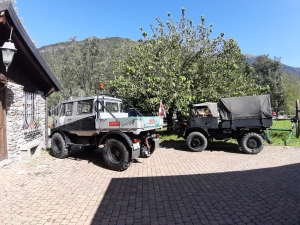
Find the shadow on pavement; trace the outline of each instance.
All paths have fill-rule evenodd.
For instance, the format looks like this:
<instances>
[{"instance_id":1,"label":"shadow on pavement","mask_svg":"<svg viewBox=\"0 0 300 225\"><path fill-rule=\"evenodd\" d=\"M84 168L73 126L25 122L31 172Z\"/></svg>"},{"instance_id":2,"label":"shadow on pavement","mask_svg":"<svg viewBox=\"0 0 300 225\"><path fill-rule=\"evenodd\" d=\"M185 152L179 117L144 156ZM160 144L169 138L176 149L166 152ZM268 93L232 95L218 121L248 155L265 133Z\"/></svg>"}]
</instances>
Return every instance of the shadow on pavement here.
<instances>
[{"instance_id":1,"label":"shadow on pavement","mask_svg":"<svg viewBox=\"0 0 300 225\"><path fill-rule=\"evenodd\" d=\"M104 162L101 150L103 149L99 148L94 151L87 151L83 149L78 149L80 148L73 147L69 156L68 159L78 160L78 161L82 160L86 160L88 163L92 163L102 168L108 169L105 163ZM51 153L50 149L47 149L48 153L53 157L54 157Z\"/></svg>"},{"instance_id":2,"label":"shadow on pavement","mask_svg":"<svg viewBox=\"0 0 300 225\"><path fill-rule=\"evenodd\" d=\"M149 177L127 178L113 178L110 183L96 213L92 223L93 225L100 224L283 224L287 225L294 224L300 224L300 163L286 166L254 170L206 174L174 176Z\"/></svg>"},{"instance_id":3,"label":"shadow on pavement","mask_svg":"<svg viewBox=\"0 0 300 225\"><path fill-rule=\"evenodd\" d=\"M237 153L244 154L243 152L239 151L239 147L238 144L223 142L208 142L208 145L205 151L221 151L231 153ZM176 141L172 140L173 141L162 141L160 144L161 147L166 148L173 148L174 150L185 151L190 151L187 146L185 140L180 140Z\"/></svg>"}]
</instances>

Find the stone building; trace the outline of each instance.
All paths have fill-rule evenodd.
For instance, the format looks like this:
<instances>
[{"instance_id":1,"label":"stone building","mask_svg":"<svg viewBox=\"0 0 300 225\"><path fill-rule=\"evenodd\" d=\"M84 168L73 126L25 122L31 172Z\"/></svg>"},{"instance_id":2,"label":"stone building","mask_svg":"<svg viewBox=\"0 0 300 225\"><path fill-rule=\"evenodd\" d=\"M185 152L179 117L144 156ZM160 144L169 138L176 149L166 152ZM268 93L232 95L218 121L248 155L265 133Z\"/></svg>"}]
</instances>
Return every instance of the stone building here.
<instances>
[{"instance_id":1,"label":"stone building","mask_svg":"<svg viewBox=\"0 0 300 225\"><path fill-rule=\"evenodd\" d=\"M28 35L15 12L12 5L9 1L0 3L0 46L4 46L10 38L17 50L10 65L7 69L3 62L4 57L0 56L0 167L12 162L22 160L27 160L31 157L40 154L41 149L46 147L48 137L47 126L47 99L50 94L61 89L61 86L46 64Z\"/></svg>"}]
</instances>

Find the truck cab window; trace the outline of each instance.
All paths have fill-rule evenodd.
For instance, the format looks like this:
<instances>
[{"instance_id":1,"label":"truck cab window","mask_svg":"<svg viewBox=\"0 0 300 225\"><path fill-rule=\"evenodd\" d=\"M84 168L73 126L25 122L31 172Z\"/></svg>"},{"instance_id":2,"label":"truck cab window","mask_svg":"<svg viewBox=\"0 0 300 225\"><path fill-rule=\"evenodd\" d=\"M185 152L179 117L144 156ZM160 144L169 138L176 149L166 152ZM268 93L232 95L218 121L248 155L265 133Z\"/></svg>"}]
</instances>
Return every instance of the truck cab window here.
<instances>
[{"instance_id":1,"label":"truck cab window","mask_svg":"<svg viewBox=\"0 0 300 225\"><path fill-rule=\"evenodd\" d=\"M119 112L118 103L116 102L106 102L106 108L111 112Z\"/></svg>"},{"instance_id":2,"label":"truck cab window","mask_svg":"<svg viewBox=\"0 0 300 225\"><path fill-rule=\"evenodd\" d=\"M89 100L83 101L79 101L77 104L77 115L85 114L89 114L92 113L93 105L93 99Z\"/></svg>"},{"instance_id":3,"label":"truck cab window","mask_svg":"<svg viewBox=\"0 0 300 225\"><path fill-rule=\"evenodd\" d=\"M72 115L73 107L73 103L66 103L62 105L61 116L70 116Z\"/></svg>"}]
</instances>

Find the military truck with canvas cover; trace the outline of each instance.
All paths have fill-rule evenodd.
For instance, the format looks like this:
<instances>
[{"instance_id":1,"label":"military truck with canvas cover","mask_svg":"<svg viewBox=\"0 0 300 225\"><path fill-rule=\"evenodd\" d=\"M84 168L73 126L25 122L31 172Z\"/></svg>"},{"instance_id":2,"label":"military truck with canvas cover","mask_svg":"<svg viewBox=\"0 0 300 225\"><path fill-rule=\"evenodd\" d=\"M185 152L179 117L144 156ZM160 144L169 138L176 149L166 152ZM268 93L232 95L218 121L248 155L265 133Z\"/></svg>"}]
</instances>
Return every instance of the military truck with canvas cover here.
<instances>
[{"instance_id":1,"label":"military truck with canvas cover","mask_svg":"<svg viewBox=\"0 0 300 225\"><path fill-rule=\"evenodd\" d=\"M161 117L153 116L149 116L145 117L141 115L137 116L129 117L127 112L123 108L123 101L119 98L107 95L102 95L98 96L79 98L62 101L52 112L53 122L51 132L51 151L54 156L60 158L64 158L69 156L72 147L76 147L83 148L88 151L96 150L101 145L103 145L103 157L105 162L110 169L120 171L127 169L131 162L138 157L149 157L159 145L159 135L155 133L157 129L162 127L163 121Z\"/></svg>"},{"instance_id":2,"label":"military truck with canvas cover","mask_svg":"<svg viewBox=\"0 0 300 225\"><path fill-rule=\"evenodd\" d=\"M219 109L217 103L208 102L193 105L192 112L188 120L185 121L178 131L178 137L182 137L186 139L188 148L192 151L202 151L207 147L208 139L225 140L236 139L241 148L240 149L247 153L254 154L259 153L263 148L263 142L264 138L268 143L271 143L264 131L272 126L272 113L269 95L260 95L258 96L247 96L243 97L221 98L219 101Z\"/></svg>"}]
</instances>

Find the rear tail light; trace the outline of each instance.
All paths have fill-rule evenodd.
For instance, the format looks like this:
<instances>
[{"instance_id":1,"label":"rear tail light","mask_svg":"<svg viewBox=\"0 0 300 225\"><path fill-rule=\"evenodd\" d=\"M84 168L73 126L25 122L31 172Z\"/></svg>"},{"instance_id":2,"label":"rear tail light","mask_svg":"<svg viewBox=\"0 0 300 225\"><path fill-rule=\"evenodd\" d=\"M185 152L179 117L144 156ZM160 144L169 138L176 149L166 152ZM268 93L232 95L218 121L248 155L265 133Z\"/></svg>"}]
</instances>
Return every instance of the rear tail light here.
<instances>
[{"instance_id":1,"label":"rear tail light","mask_svg":"<svg viewBox=\"0 0 300 225\"><path fill-rule=\"evenodd\" d=\"M135 138L134 140L133 138L133 143L138 143L139 141L139 139Z\"/></svg>"},{"instance_id":2,"label":"rear tail light","mask_svg":"<svg viewBox=\"0 0 300 225\"><path fill-rule=\"evenodd\" d=\"M159 138L160 136L160 134L156 134L156 138Z\"/></svg>"}]
</instances>

